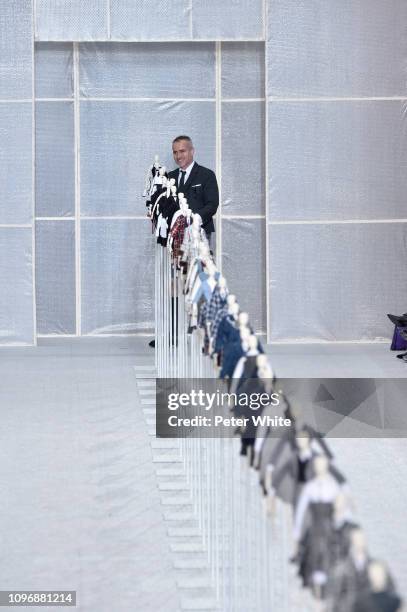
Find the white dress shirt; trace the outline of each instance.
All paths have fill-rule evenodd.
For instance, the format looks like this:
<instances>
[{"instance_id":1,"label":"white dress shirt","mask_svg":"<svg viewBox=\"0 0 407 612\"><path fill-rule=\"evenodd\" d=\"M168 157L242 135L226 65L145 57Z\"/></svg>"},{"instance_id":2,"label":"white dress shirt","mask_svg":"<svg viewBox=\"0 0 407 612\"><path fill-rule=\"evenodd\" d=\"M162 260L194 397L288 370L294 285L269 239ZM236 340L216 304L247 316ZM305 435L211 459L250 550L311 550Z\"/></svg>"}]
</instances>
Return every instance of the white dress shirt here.
<instances>
[{"instance_id":1,"label":"white dress shirt","mask_svg":"<svg viewBox=\"0 0 407 612\"><path fill-rule=\"evenodd\" d=\"M185 173L184 184L186 183L188 179L192 169L195 163L195 161L191 161L193 162L185 169ZM177 184L179 185L181 179L182 173L181 175L182 170L180 168L178 178L178 182Z\"/></svg>"}]
</instances>

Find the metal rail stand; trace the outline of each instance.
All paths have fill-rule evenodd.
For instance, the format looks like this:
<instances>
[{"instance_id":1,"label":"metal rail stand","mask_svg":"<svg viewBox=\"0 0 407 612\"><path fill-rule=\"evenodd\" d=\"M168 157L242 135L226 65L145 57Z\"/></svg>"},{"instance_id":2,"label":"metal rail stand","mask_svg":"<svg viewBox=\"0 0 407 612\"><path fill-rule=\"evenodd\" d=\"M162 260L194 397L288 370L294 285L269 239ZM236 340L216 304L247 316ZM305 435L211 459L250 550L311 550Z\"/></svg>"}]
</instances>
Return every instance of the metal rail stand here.
<instances>
[{"instance_id":1,"label":"metal rail stand","mask_svg":"<svg viewBox=\"0 0 407 612\"><path fill-rule=\"evenodd\" d=\"M291 552L291 509L276 499L276 512L273 518L267 515L258 480L258 473L247 465L247 457L240 457L240 440L219 438L189 438L179 440L180 451L190 489L194 511L200 529L210 571L212 586L216 594L218 609L229 612L310 612L316 609L315 602L300 588L300 584L288 562ZM168 250L157 244L155 258L155 274L156 368L159 378L197 379L217 377L212 360L202 353L202 342L199 329L187 334L188 323L180 271L175 269Z\"/></svg>"}]
</instances>

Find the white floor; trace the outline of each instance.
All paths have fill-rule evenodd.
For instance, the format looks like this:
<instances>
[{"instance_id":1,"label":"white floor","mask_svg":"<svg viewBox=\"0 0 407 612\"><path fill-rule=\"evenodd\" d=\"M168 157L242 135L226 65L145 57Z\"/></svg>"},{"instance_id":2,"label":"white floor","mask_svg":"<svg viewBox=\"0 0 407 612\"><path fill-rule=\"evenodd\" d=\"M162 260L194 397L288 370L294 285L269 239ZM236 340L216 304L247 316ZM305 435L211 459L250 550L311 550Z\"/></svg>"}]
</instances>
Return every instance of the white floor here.
<instances>
[{"instance_id":1,"label":"white floor","mask_svg":"<svg viewBox=\"0 0 407 612\"><path fill-rule=\"evenodd\" d=\"M1 392L0 466L1 498L1 582L3 590L34 589L75 589L78 593L78 608L81 612L178 611L180 599L159 492L148 428L133 365L153 366L154 352L146 346L148 338L89 339L43 339L37 348L5 348L0 350ZM407 594L407 530L405 523L407 500L407 451L404 439L337 439L330 440L338 465L347 476L353 491L360 520L367 533L372 555L387 560L402 593ZM386 345L279 345L267 347L275 371L282 377L357 377L404 378L407 373L407 364L397 360Z\"/></svg>"}]
</instances>

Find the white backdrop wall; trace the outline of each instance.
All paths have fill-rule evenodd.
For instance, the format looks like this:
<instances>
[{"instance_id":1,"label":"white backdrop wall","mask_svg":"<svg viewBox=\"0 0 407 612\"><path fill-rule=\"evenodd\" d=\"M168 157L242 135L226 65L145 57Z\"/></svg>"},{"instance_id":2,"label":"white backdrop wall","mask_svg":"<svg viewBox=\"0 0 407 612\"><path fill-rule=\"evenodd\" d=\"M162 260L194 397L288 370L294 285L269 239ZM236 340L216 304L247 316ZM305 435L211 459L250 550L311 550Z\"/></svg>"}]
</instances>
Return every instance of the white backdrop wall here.
<instances>
[{"instance_id":1,"label":"white backdrop wall","mask_svg":"<svg viewBox=\"0 0 407 612\"><path fill-rule=\"evenodd\" d=\"M47 41L66 40L81 41L85 40L164 41L196 40L264 40L264 9L263 0L179 0L99 0L88 0L82 3L75 0L36 0L36 39Z\"/></svg>"},{"instance_id":2,"label":"white backdrop wall","mask_svg":"<svg viewBox=\"0 0 407 612\"><path fill-rule=\"evenodd\" d=\"M268 200L267 204L269 289L268 304L268 329L270 338L277 341L310 340L351 341L381 339L391 331L384 313L406 311L407 287L405 269L407 239L406 188L406 100L407 4L402 0L343 0L269 0L268 5L267 50Z\"/></svg>"},{"instance_id":3,"label":"white backdrop wall","mask_svg":"<svg viewBox=\"0 0 407 612\"><path fill-rule=\"evenodd\" d=\"M152 245L139 196L145 168L158 151L171 166L169 141L179 132L190 132L195 141L198 161L215 169L221 186L221 204L217 221L217 254L231 287L259 330L267 330L270 340L281 342L297 340L352 341L381 339L391 333L384 313L405 311L407 293L404 268L406 256L406 118L407 6L403 0L372 0L367 11L365 0L255 0L213 0L121 0L78 2L71 0L23 0L17 4L0 0L1 45L0 82L0 149L2 185L0 212L0 343L31 343L37 333L75 335L143 332L152 328ZM36 256L34 262L33 185L34 159ZM35 159L33 155L33 85L35 80ZM34 30L37 39L33 72Z\"/></svg>"},{"instance_id":4,"label":"white backdrop wall","mask_svg":"<svg viewBox=\"0 0 407 612\"><path fill-rule=\"evenodd\" d=\"M33 290L33 207L34 203L33 190L33 44L32 9L31 0L22 0L17 3L0 1L0 186L0 344L33 344L35 337L35 326Z\"/></svg>"},{"instance_id":5,"label":"white backdrop wall","mask_svg":"<svg viewBox=\"0 0 407 612\"><path fill-rule=\"evenodd\" d=\"M240 42L119 43L115 42L68 44L42 41L36 45L36 143L37 307L38 330L41 335L70 335L142 333L153 329L153 241L141 196L146 170L157 151L168 168L172 168L171 140L180 133L191 134L196 148L196 157L199 162L217 171L223 199L217 221L219 259L224 253L224 267L232 290L238 294L243 308L249 311L254 325L260 331L265 330L265 264L264 156L265 150L264 43ZM245 224L245 248L256 255L256 272L251 280L251 259L236 257L236 247L241 250L241 223Z\"/></svg>"}]
</instances>

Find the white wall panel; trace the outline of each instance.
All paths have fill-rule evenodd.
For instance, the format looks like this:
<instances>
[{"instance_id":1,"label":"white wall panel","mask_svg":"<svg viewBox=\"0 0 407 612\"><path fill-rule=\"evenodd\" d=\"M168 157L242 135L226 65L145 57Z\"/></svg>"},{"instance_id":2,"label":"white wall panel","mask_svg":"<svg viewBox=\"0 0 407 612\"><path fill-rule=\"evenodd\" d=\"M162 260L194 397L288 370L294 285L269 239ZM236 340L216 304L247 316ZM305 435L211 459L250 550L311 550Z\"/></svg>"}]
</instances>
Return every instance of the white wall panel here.
<instances>
[{"instance_id":1,"label":"white wall panel","mask_svg":"<svg viewBox=\"0 0 407 612\"><path fill-rule=\"evenodd\" d=\"M102 40L107 38L108 5L106 0L36 0L36 38L43 41L72 40Z\"/></svg>"},{"instance_id":2,"label":"white wall panel","mask_svg":"<svg viewBox=\"0 0 407 612\"><path fill-rule=\"evenodd\" d=\"M81 213L88 216L144 214L145 210L141 199L146 171L156 153L167 156L161 160L170 168L174 167L171 152L171 141L179 134L189 134L194 141L197 161L211 168L215 168L215 102L140 102L122 101L116 102L82 101L81 106Z\"/></svg>"},{"instance_id":3,"label":"white wall panel","mask_svg":"<svg viewBox=\"0 0 407 612\"><path fill-rule=\"evenodd\" d=\"M80 79L81 95L89 97L105 97L206 98L215 96L215 43L189 43L101 43L80 45Z\"/></svg>"},{"instance_id":4,"label":"white wall panel","mask_svg":"<svg viewBox=\"0 0 407 612\"><path fill-rule=\"evenodd\" d=\"M73 102L36 102L36 216L73 216L75 211L75 163L74 140L74 111Z\"/></svg>"},{"instance_id":5,"label":"white wall panel","mask_svg":"<svg viewBox=\"0 0 407 612\"><path fill-rule=\"evenodd\" d=\"M42 98L62 98L73 97L73 47L72 43L64 43L43 42L35 44L35 96Z\"/></svg>"},{"instance_id":6,"label":"white wall panel","mask_svg":"<svg viewBox=\"0 0 407 612\"><path fill-rule=\"evenodd\" d=\"M222 62L221 66L222 94L222 98L262 98L265 94L265 51L263 42L224 42L221 46L221 54Z\"/></svg>"},{"instance_id":7,"label":"white wall panel","mask_svg":"<svg viewBox=\"0 0 407 612\"><path fill-rule=\"evenodd\" d=\"M263 0L225 0L221 2L218 0L192 0L192 12L193 38L204 39L216 39L221 40L221 38L243 40L246 38L263 39Z\"/></svg>"},{"instance_id":8,"label":"white wall panel","mask_svg":"<svg viewBox=\"0 0 407 612\"><path fill-rule=\"evenodd\" d=\"M0 103L0 223L24 224L31 223L32 217L32 109L32 102L14 103Z\"/></svg>"},{"instance_id":9,"label":"white wall panel","mask_svg":"<svg viewBox=\"0 0 407 612\"><path fill-rule=\"evenodd\" d=\"M407 3L402 0L343 0L339 2L322 0L269 0L268 48L269 64L268 74L270 95L299 96L384 96L403 95L407 93L406 53L407 49L406 29L407 19Z\"/></svg>"},{"instance_id":10,"label":"white wall panel","mask_svg":"<svg viewBox=\"0 0 407 612\"><path fill-rule=\"evenodd\" d=\"M406 304L406 278L405 263L407 256L407 224L400 223L372 224L296 225L275 225L270 227L270 310L272 340L361 340L371 340L388 337L392 331L385 313L404 313Z\"/></svg>"},{"instance_id":11,"label":"white wall panel","mask_svg":"<svg viewBox=\"0 0 407 612\"><path fill-rule=\"evenodd\" d=\"M189 0L110 0L111 12L111 27L112 37L117 39L156 40L173 40L190 38L190 27Z\"/></svg>"},{"instance_id":12,"label":"white wall panel","mask_svg":"<svg viewBox=\"0 0 407 612\"><path fill-rule=\"evenodd\" d=\"M227 214L265 214L265 129L264 102L235 102L231 103L223 102L222 107L222 213Z\"/></svg>"},{"instance_id":13,"label":"white wall panel","mask_svg":"<svg viewBox=\"0 0 407 612\"><path fill-rule=\"evenodd\" d=\"M0 9L0 99L12 99L31 98L32 94L32 0L20 0L16 1L1 1Z\"/></svg>"},{"instance_id":14,"label":"white wall panel","mask_svg":"<svg viewBox=\"0 0 407 612\"><path fill-rule=\"evenodd\" d=\"M0 228L0 344L32 344L34 340L33 282L32 275L32 230L28 228Z\"/></svg>"},{"instance_id":15,"label":"white wall panel","mask_svg":"<svg viewBox=\"0 0 407 612\"><path fill-rule=\"evenodd\" d=\"M389 219L406 217L407 165L405 102L397 101L342 101L338 102L273 102L269 104L269 176L270 220Z\"/></svg>"},{"instance_id":16,"label":"white wall panel","mask_svg":"<svg viewBox=\"0 0 407 612\"><path fill-rule=\"evenodd\" d=\"M36 294L37 316L37 332L41 334L75 334L75 309L76 305L75 288L75 221L36 221Z\"/></svg>"},{"instance_id":17,"label":"white wall panel","mask_svg":"<svg viewBox=\"0 0 407 612\"><path fill-rule=\"evenodd\" d=\"M121 333L150 330L154 327L154 244L150 229L150 220L89 220L81 222L82 300L82 334Z\"/></svg>"},{"instance_id":18,"label":"white wall panel","mask_svg":"<svg viewBox=\"0 0 407 612\"><path fill-rule=\"evenodd\" d=\"M235 294L242 310L249 314L250 321L255 330L264 332L266 328L266 308L265 239L266 228L264 220L254 219L222 219L222 271L228 283L228 287L231 293Z\"/></svg>"}]
</instances>

